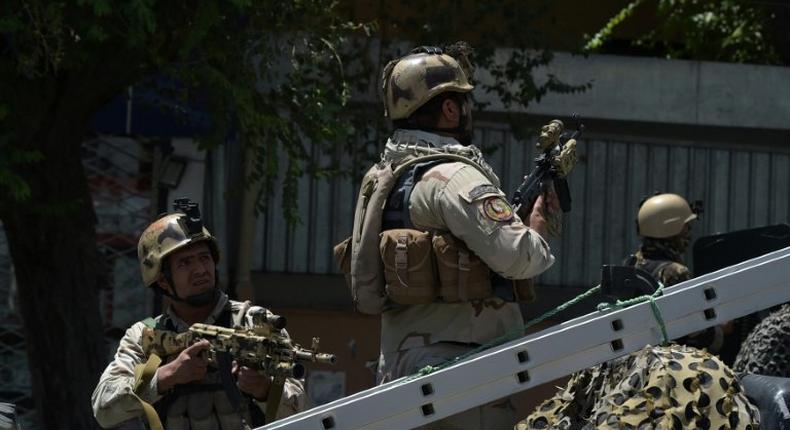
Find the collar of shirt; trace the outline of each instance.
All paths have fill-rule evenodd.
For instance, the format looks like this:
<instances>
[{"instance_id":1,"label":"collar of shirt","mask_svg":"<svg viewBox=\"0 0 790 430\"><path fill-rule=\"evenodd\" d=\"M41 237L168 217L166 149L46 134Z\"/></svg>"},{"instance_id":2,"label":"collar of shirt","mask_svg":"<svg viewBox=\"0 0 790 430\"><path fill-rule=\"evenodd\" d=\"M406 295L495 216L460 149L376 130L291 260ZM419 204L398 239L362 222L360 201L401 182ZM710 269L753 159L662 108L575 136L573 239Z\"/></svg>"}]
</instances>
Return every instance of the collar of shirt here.
<instances>
[{"instance_id":1,"label":"collar of shirt","mask_svg":"<svg viewBox=\"0 0 790 430\"><path fill-rule=\"evenodd\" d=\"M393 133L388 143L399 144L433 147L443 148L447 146L463 146L454 138L420 130L406 129L396 129Z\"/></svg>"}]
</instances>

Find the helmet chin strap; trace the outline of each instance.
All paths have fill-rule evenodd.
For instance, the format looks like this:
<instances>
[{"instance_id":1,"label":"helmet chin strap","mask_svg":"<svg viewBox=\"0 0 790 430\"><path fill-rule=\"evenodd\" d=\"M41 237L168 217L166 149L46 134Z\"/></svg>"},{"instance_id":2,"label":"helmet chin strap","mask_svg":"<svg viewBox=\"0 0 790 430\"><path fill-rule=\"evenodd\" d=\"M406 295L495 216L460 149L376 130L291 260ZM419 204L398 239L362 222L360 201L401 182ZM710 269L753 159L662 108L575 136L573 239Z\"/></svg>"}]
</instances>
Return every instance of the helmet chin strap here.
<instances>
[{"instance_id":1,"label":"helmet chin strap","mask_svg":"<svg viewBox=\"0 0 790 430\"><path fill-rule=\"evenodd\" d=\"M165 293L169 297L174 300L188 305L194 307L202 307L211 304L215 302L219 296L219 289L215 287L211 290L202 293L191 295L187 297L183 298L179 297L176 293L172 295Z\"/></svg>"},{"instance_id":2,"label":"helmet chin strap","mask_svg":"<svg viewBox=\"0 0 790 430\"><path fill-rule=\"evenodd\" d=\"M196 294L191 295L183 298L179 296L174 286L175 285L169 271L165 271L165 278L172 287L172 294L163 290L162 294L175 301L186 304L193 307L203 307L216 302L220 294L219 288L215 285L211 290ZM215 270L215 279L218 279L218 272Z\"/></svg>"}]
</instances>

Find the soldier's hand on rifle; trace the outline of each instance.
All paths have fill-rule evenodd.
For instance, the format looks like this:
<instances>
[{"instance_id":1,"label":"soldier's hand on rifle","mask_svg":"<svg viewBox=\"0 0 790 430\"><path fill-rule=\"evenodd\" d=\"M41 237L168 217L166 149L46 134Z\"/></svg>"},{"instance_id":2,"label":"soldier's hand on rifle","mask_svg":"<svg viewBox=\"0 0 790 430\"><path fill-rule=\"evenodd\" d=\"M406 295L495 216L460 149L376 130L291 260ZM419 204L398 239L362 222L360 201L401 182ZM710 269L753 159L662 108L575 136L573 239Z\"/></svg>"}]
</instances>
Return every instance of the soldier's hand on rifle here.
<instances>
[{"instance_id":1,"label":"soldier's hand on rifle","mask_svg":"<svg viewBox=\"0 0 790 430\"><path fill-rule=\"evenodd\" d=\"M240 366L235 360L233 363L232 372L237 378L238 387L241 391L253 396L256 400L263 401L267 399L269 390L271 383L271 378L254 369L244 366Z\"/></svg>"},{"instance_id":2,"label":"soldier's hand on rifle","mask_svg":"<svg viewBox=\"0 0 790 430\"><path fill-rule=\"evenodd\" d=\"M537 198L529 216L528 225L544 238L548 238L550 218L561 211L557 196L552 186L547 193L542 194Z\"/></svg>"},{"instance_id":3,"label":"soldier's hand on rifle","mask_svg":"<svg viewBox=\"0 0 790 430\"><path fill-rule=\"evenodd\" d=\"M205 378L209 361L203 351L207 351L210 347L210 343L206 340L199 341L180 352L176 359L158 369L156 374L158 391L162 393L167 391L178 385L201 380Z\"/></svg>"}]
</instances>

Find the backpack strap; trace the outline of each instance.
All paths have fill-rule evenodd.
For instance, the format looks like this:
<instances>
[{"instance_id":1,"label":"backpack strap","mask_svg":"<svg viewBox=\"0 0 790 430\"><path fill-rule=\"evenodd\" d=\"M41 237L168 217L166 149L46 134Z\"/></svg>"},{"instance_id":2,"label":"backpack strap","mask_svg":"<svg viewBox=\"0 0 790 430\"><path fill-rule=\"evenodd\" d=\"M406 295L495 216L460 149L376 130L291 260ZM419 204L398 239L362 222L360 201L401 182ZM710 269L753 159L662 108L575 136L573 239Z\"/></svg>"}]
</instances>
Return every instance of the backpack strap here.
<instances>
[{"instance_id":1,"label":"backpack strap","mask_svg":"<svg viewBox=\"0 0 790 430\"><path fill-rule=\"evenodd\" d=\"M413 164L410 168L402 172L398 178L396 184L388 197L382 216L382 231L386 230L404 228L415 228L410 219L409 206L410 197L416 184L421 180L423 175L429 170L437 165L452 162L455 160L439 159L420 163Z\"/></svg>"}]
</instances>

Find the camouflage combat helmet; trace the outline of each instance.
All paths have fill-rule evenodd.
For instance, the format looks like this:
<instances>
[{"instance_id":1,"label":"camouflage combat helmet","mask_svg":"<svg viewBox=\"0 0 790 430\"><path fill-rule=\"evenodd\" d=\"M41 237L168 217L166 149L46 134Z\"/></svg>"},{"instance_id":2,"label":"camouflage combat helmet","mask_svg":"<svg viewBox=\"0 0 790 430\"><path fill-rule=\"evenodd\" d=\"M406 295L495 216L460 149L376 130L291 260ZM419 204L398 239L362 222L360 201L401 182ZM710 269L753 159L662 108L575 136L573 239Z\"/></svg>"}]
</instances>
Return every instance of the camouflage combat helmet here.
<instances>
[{"instance_id":1,"label":"camouflage combat helmet","mask_svg":"<svg viewBox=\"0 0 790 430\"><path fill-rule=\"evenodd\" d=\"M385 108L385 115L393 120L406 119L433 97L444 92L450 92L469 93L474 87L470 83L463 68L456 59L444 53L438 48L421 47L416 49L410 54L404 57L390 61L384 69L382 76L382 92Z\"/></svg>"},{"instance_id":2,"label":"camouflage combat helmet","mask_svg":"<svg viewBox=\"0 0 790 430\"><path fill-rule=\"evenodd\" d=\"M648 347L623 358L604 363L575 374L561 391L538 407L529 417L516 425L515 430L549 429L554 430L580 429L584 430L633 429L715 429L750 430L759 428L760 418L759 412L746 396L736 375L717 357L706 351L682 345Z\"/></svg>"},{"instance_id":3,"label":"camouflage combat helmet","mask_svg":"<svg viewBox=\"0 0 790 430\"><path fill-rule=\"evenodd\" d=\"M185 213L174 213L163 216L148 226L142 234L138 243L138 258L144 284L150 288L154 285L162 272L163 263L168 256L175 251L196 243L203 242L207 243L215 263L219 263L219 248L216 240L207 229L203 226L198 212L197 219Z\"/></svg>"},{"instance_id":4,"label":"camouflage combat helmet","mask_svg":"<svg viewBox=\"0 0 790 430\"><path fill-rule=\"evenodd\" d=\"M697 216L691 208L688 202L682 197L676 194L659 194L649 198L640 207L637 219L639 236L655 238L668 238L676 235L682 232L685 224L697 218Z\"/></svg>"}]
</instances>

